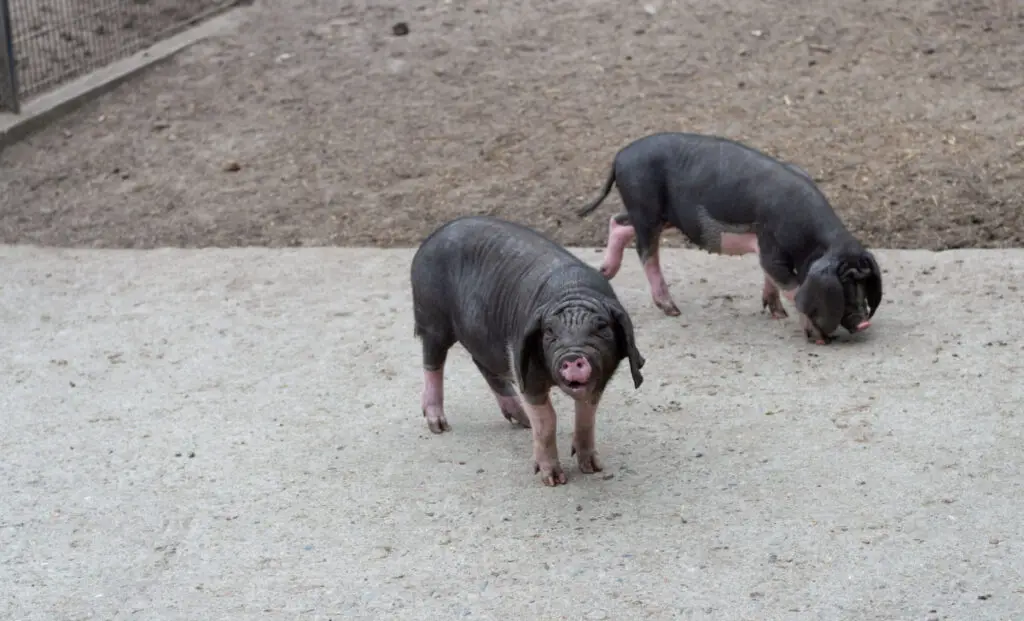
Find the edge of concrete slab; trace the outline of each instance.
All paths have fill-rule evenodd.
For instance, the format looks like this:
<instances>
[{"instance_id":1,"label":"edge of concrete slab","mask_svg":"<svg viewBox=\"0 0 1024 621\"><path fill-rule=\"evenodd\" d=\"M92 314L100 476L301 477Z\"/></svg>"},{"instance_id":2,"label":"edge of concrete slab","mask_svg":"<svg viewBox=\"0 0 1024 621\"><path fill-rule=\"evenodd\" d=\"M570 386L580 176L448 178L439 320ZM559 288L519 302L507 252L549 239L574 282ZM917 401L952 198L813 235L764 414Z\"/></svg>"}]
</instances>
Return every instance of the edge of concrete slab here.
<instances>
[{"instance_id":1,"label":"edge of concrete slab","mask_svg":"<svg viewBox=\"0 0 1024 621\"><path fill-rule=\"evenodd\" d=\"M247 7L252 3L247 0L241 0L186 30L127 57L113 62L25 103L18 114L0 113L0 151L11 145L20 141L76 108L110 91L131 78L154 66L171 58L191 45L226 31L233 25L239 10Z\"/></svg>"},{"instance_id":2,"label":"edge of concrete slab","mask_svg":"<svg viewBox=\"0 0 1024 621\"><path fill-rule=\"evenodd\" d=\"M412 253L419 246L413 245L382 247L367 245L282 246L248 245L236 246L202 246L194 247L172 246L158 246L137 248L76 246L55 246L26 242L0 243L0 256L15 254L53 255L132 254L173 254L177 255L257 253L279 254L316 253L338 253L366 255L379 255ZM1003 256L1024 259L1024 247L992 248L979 248L975 247L935 250L920 248L895 248L871 247L872 252L892 257L911 256L926 256L943 260L960 260L980 256ZM670 255L683 256L702 262L729 261L748 261L753 254L740 257L712 254L696 248L676 246L663 246L661 250ZM587 246L567 245L566 249L575 254L584 256L592 255L598 260L605 250L605 246Z\"/></svg>"}]
</instances>

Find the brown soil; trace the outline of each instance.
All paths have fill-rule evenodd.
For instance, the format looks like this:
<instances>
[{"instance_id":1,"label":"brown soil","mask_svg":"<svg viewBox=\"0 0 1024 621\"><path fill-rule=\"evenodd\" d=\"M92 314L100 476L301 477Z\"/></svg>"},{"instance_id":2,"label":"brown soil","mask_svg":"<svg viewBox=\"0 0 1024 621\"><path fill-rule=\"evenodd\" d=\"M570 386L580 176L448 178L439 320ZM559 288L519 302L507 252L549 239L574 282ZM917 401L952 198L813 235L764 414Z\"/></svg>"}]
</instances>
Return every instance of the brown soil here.
<instances>
[{"instance_id":1,"label":"brown soil","mask_svg":"<svg viewBox=\"0 0 1024 621\"><path fill-rule=\"evenodd\" d=\"M295 0L260 3L244 11L237 31L195 47L0 155L0 239L5 242L111 247L352 244L413 245L442 221L460 214L489 213L534 225L567 244L601 245L617 196L585 220L571 214L597 193L616 150L638 136L665 129L725 134L802 165L813 173L851 229L871 246L904 248L1003 247L1024 243L1024 8L1014 0L924 0L912 3L889 0L650 0L649 4L608 0L380 2L343 4ZM408 23L407 36L392 33L397 22Z\"/></svg>"}]
</instances>

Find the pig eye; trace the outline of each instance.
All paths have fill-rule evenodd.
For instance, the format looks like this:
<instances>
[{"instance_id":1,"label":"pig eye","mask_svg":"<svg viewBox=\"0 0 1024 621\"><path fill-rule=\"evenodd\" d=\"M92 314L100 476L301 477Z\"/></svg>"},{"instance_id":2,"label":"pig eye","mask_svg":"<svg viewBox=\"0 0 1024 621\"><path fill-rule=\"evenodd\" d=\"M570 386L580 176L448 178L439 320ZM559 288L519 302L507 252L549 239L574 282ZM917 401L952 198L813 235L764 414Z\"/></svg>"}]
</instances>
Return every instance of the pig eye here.
<instances>
[{"instance_id":1,"label":"pig eye","mask_svg":"<svg viewBox=\"0 0 1024 621\"><path fill-rule=\"evenodd\" d=\"M544 336L550 338L554 338L555 334L553 327L549 326L545 326L543 330Z\"/></svg>"},{"instance_id":2,"label":"pig eye","mask_svg":"<svg viewBox=\"0 0 1024 621\"><path fill-rule=\"evenodd\" d=\"M607 320L603 318L598 318L595 322L595 330L600 331L606 330L610 326Z\"/></svg>"}]
</instances>

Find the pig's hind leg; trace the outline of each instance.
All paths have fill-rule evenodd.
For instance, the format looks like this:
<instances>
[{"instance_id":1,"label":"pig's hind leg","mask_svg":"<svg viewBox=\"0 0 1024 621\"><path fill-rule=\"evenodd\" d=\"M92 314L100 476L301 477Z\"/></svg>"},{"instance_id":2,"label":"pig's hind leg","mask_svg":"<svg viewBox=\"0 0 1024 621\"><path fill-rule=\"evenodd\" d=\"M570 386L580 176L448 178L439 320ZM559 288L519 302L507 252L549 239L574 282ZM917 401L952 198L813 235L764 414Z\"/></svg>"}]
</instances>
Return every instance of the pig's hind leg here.
<instances>
[{"instance_id":1,"label":"pig's hind leg","mask_svg":"<svg viewBox=\"0 0 1024 621\"><path fill-rule=\"evenodd\" d=\"M487 382L495 397L502 415L511 423L520 425L525 428L530 428L530 421L517 396L512 385L487 369L476 359L476 358L472 359Z\"/></svg>"},{"instance_id":2,"label":"pig's hind leg","mask_svg":"<svg viewBox=\"0 0 1024 621\"><path fill-rule=\"evenodd\" d=\"M620 269L626 247L636 234L627 213L623 212L612 216L609 221L608 240L606 250L600 270L603 275L610 280L615 276Z\"/></svg>"},{"instance_id":3,"label":"pig's hind leg","mask_svg":"<svg viewBox=\"0 0 1024 621\"><path fill-rule=\"evenodd\" d=\"M672 298L660 266L659 251L661 234L667 223L663 217L660 186L660 182L651 176L649 171L639 172L629 175L620 175L617 181L622 200L636 239L636 249L649 284L652 299L657 307L669 316L677 316L681 313Z\"/></svg>"},{"instance_id":4,"label":"pig's hind leg","mask_svg":"<svg viewBox=\"0 0 1024 621\"><path fill-rule=\"evenodd\" d=\"M424 377L424 383L421 402L422 412L432 433L439 434L451 429L444 412L444 368L448 352L454 343L456 339L442 337L417 327L416 331L422 342Z\"/></svg>"},{"instance_id":5,"label":"pig's hind leg","mask_svg":"<svg viewBox=\"0 0 1024 621\"><path fill-rule=\"evenodd\" d=\"M634 228L636 236L636 246L650 289L652 299L656 306L669 316L677 316L681 314L670 294L668 286L661 269L659 256L660 242L663 225L659 223L653 224L646 222L634 222Z\"/></svg>"}]
</instances>

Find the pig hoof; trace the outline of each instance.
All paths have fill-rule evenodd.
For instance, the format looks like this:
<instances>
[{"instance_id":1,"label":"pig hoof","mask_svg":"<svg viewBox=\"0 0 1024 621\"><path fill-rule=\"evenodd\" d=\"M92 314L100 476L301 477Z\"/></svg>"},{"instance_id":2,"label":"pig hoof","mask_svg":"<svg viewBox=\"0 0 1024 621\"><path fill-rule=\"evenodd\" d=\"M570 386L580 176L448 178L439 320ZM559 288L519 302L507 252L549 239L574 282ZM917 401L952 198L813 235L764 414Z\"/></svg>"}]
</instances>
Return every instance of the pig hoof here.
<instances>
[{"instance_id":1,"label":"pig hoof","mask_svg":"<svg viewBox=\"0 0 1024 621\"><path fill-rule=\"evenodd\" d=\"M824 337L816 335L811 331L805 329L805 334L807 339L813 341L818 345L828 345L831 341L830 337Z\"/></svg>"},{"instance_id":2,"label":"pig hoof","mask_svg":"<svg viewBox=\"0 0 1024 621\"><path fill-rule=\"evenodd\" d=\"M673 317L675 316L679 316L681 313L675 303L671 301L661 301L655 300L655 304L658 308L662 310L665 315Z\"/></svg>"},{"instance_id":3,"label":"pig hoof","mask_svg":"<svg viewBox=\"0 0 1024 621\"><path fill-rule=\"evenodd\" d=\"M439 434L451 430L449 423L447 421L443 411L431 410L433 411L423 410L423 414L427 421L428 427L432 433Z\"/></svg>"},{"instance_id":4,"label":"pig hoof","mask_svg":"<svg viewBox=\"0 0 1024 621\"><path fill-rule=\"evenodd\" d=\"M503 415L510 424L517 424L527 429L531 428L529 420L523 411L515 412L510 412L502 410Z\"/></svg>"},{"instance_id":5,"label":"pig hoof","mask_svg":"<svg viewBox=\"0 0 1024 621\"><path fill-rule=\"evenodd\" d=\"M581 472L586 474L590 474L603 471L603 465L598 458L596 451L578 451L573 445L571 454L576 456L577 462Z\"/></svg>"},{"instance_id":6,"label":"pig hoof","mask_svg":"<svg viewBox=\"0 0 1024 621\"><path fill-rule=\"evenodd\" d=\"M517 424L527 429L531 428L529 419L516 397L500 396L497 397L499 407L502 414L507 421L512 424Z\"/></svg>"},{"instance_id":7,"label":"pig hoof","mask_svg":"<svg viewBox=\"0 0 1024 621\"><path fill-rule=\"evenodd\" d=\"M567 484L567 478L559 463L541 465L535 461L534 468L534 474L540 473L542 482L547 486L555 486Z\"/></svg>"},{"instance_id":8,"label":"pig hoof","mask_svg":"<svg viewBox=\"0 0 1024 621\"><path fill-rule=\"evenodd\" d=\"M781 302L778 295L773 298L762 298L763 305L762 310L768 309L772 319L778 319L780 320L788 317L788 314Z\"/></svg>"},{"instance_id":9,"label":"pig hoof","mask_svg":"<svg viewBox=\"0 0 1024 621\"><path fill-rule=\"evenodd\" d=\"M606 278L610 280L617 274L618 268L614 266L603 264L600 268L600 273Z\"/></svg>"}]
</instances>

